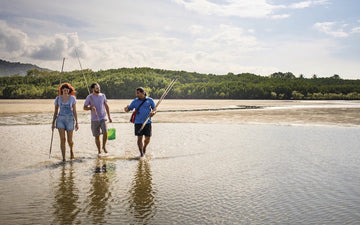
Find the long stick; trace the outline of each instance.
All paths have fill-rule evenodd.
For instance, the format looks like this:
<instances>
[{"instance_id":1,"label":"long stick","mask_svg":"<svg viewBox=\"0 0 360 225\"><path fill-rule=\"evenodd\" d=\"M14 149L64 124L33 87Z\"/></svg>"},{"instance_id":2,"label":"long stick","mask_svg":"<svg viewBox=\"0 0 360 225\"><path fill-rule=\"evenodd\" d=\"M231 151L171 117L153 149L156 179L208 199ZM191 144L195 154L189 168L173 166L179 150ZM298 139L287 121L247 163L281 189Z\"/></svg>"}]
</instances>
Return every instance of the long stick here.
<instances>
[{"instance_id":1,"label":"long stick","mask_svg":"<svg viewBox=\"0 0 360 225\"><path fill-rule=\"evenodd\" d=\"M174 79L169 85L166 89L163 94L160 98L155 107L156 110L158 106L159 106L162 101L166 96L172 88L177 80L178 79ZM138 132L139 134L142 131L150 118L150 114L142 125Z\"/></svg>"},{"instance_id":2,"label":"long stick","mask_svg":"<svg viewBox=\"0 0 360 225\"><path fill-rule=\"evenodd\" d=\"M65 56L63 59L62 67L60 75L60 86L62 82L62 75L64 66Z\"/></svg>"},{"instance_id":3,"label":"long stick","mask_svg":"<svg viewBox=\"0 0 360 225\"><path fill-rule=\"evenodd\" d=\"M82 66L77 52L75 48L75 51L80 67L83 77L85 81L86 86L88 91L89 96L90 94L90 92L86 78L83 72ZM90 101L91 105L93 105L95 107L94 103L90 95ZM99 117L98 116L97 112L95 112L95 116L96 115L98 120L100 121Z\"/></svg>"},{"instance_id":4,"label":"long stick","mask_svg":"<svg viewBox=\"0 0 360 225\"><path fill-rule=\"evenodd\" d=\"M90 93L87 81L85 76L83 72L82 66L77 52L75 48L75 52L79 63L82 74L85 81L88 92L89 96L90 94Z\"/></svg>"},{"instance_id":5,"label":"long stick","mask_svg":"<svg viewBox=\"0 0 360 225\"><path fill-rule=\"evenodd\" d=\"M51 154L53 139L54 133L54 129L52 129L52 133L50 146L49 155L49 159L51 158ZM62 66L60 74L60 84L61 86L62 75L64 66L65 58L65 56L63 59Z\"/></svg>"},{"instance_id":6,"label":"long stick","mask_svg":"<svg viewBox=\"0 0 360 225\"><path fill-rule=\"evenodd\" d=\"M154 108L158 108L157 107L162 101L165 97L170 91L174 85L177 80L178 79L174 79L170 84L161 97L156 105L157 106Z\"/></svg>"},{"instance_id":7,"label":"long stick","mask_svg":"<svg viewBox=\"0 0 360 225\"><path fill-rule=\"evenodd\" d=\"M52 129L52 132L51 141L49 155L49 160L51 158L51 154L53 139L54 133L54 129Z\"/></svg>"}]
</instances>

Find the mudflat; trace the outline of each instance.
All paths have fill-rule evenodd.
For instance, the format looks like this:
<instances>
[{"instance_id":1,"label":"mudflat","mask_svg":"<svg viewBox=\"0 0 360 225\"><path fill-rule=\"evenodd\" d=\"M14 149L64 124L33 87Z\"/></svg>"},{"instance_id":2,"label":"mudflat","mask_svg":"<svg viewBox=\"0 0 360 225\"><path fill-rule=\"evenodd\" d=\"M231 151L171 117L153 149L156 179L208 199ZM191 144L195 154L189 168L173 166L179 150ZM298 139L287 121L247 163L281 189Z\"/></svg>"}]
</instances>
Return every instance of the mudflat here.
<instances>
[{"instance_id":1,"label":"mudflat","mask_svg":"<svg viewBox=\"0 0 360 225\"><path fill-rule=\"evenodd\" d=\"M286 100L201 100L165 99L159 107L158 113L153 120L154 122L173 123L264 123L287 125L288 124L309 124L332 125L355 126L360 126L360 101L308 101ZM53 113L54 107L54 99L43 99L41 100L0 100L0 117L5 116L28 114L49 114ZM130 114L126 114L123 109L126 105L130 104L131 99L109 99L108 102L112 114L116 114L114 122L125 122ZM83 111L84 99L77 99L77 110L80 115ZM119 121L115 120L119 117Z\"/></svg>"}]
</instances>

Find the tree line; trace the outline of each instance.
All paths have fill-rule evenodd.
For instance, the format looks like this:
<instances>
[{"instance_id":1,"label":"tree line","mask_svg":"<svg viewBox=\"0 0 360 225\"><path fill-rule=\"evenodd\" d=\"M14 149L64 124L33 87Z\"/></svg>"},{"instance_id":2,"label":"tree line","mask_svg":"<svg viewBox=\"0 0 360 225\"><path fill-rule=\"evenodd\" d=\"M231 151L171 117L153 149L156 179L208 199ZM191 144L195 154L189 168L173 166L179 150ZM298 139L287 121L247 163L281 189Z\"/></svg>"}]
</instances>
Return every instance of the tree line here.
<instances>
[{"instance_id":1,"label":"tree line","mask_svg":"<svg viewBox=\"0 0 360 225\"><path fill-rule=\"evenodd\" d=\"M360 80L353 80L341 79L338 74L328 78L320 78L315 75L311 78L305 78L301 75L297 78L290 72L284 73L280 72L274 73L267 77L249 73L219 75L194 73L183 71L176 71L148 68L144 68L125 68L102 70L95 72L89 69L81 71L77 70L60 74L60 72L54 71L41 71L36 69L28 70L25 76L16 75L0 77L0 98L5 99L55 98L58 92L60 77L62 81L70 83L77 90L77 98L85 98L88 94L88 92L83 75L85 76L89 85L94 82L100 83L101 91L106 94L107 98L116 99L126 99L133 98L135 94L135 87L143 86L150 96L154 98L159 98L171 80L177 78L178 80L171 91L166 98L181 99L303 99L320 100L324 99L339 100L360 100Z\"/></svg>"}]
</instances>

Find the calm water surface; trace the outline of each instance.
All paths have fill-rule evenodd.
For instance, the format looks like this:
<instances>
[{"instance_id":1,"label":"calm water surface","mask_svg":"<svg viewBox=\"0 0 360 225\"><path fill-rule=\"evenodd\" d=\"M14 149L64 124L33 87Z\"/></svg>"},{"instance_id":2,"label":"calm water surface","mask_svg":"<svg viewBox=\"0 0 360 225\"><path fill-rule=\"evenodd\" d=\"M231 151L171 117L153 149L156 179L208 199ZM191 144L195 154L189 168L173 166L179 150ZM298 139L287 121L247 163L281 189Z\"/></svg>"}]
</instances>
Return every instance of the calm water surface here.
<instances>
[{"instance_id":1,"label":"calm water surface","mask_svg":"<svg viewBox=\"0 0 360 225\"><path fill-rule=\"evenodd\" d=\"M153 135L146 159L136 160L138 154L132 124L113 124L117 131L117 139L108 142L109 155L105 157L97 157L89 124L83 124L74 135L76 160L60 164L61 157L58 134L55 133L52 158L48 157L51 134L49 125L0 126L0 170L0 224L360 224L360 127L322 126L298 126L211 124L170 124L154 123L153 128Z\"/></svg>"}]
</instances>

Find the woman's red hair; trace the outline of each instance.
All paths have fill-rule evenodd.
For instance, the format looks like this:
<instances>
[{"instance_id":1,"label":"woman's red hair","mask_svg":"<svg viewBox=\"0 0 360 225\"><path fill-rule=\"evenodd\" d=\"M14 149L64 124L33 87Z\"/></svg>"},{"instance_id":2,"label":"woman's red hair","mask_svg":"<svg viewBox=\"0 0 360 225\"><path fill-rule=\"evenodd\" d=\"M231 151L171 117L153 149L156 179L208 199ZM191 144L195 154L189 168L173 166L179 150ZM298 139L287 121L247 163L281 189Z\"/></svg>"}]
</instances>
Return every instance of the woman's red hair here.
<instances>
[{"instance_id":1,"label":"woman's red hair","mask_svg":"<svg viewBox=\"0 0 360 225\"><path fill-rule=\"evenodd\" d=\"M72 84L67 83L63 83L58 89L58 94L61 95L62 95L62 89L67 88L69 89L69 95L73 95L73 97L76 93L75 89L73 89L75 88L70 85Z\"/></svg>"}]
</instances>

